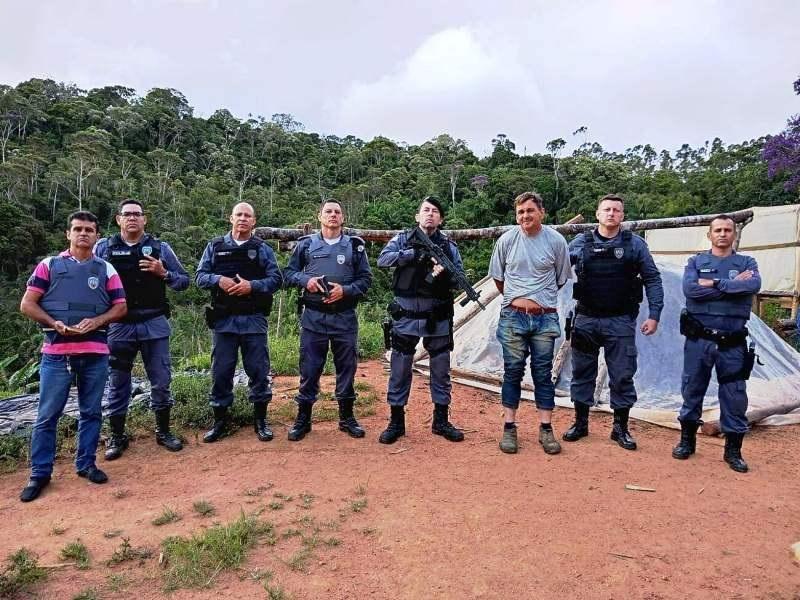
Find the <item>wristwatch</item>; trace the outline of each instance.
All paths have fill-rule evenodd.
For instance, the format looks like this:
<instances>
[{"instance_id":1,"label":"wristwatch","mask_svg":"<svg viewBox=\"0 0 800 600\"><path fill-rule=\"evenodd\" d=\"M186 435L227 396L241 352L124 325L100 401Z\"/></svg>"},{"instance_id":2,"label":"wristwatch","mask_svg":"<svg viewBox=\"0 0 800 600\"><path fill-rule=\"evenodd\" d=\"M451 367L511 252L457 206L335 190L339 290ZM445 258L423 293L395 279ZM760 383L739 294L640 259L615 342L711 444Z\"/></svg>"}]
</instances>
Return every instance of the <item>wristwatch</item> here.
<instances>
[{"instance_id":1,"label":"wristwatch","mask_svg":"<svg viewBox=\"0 0 800 600\"><path fill-rule=\"evenodd\" d=\"M714 280L713 278L713 286L715 289L718 288L719 282L720 284L720 280L719 278L715 278Z\"/></svg>"}]
</instances>

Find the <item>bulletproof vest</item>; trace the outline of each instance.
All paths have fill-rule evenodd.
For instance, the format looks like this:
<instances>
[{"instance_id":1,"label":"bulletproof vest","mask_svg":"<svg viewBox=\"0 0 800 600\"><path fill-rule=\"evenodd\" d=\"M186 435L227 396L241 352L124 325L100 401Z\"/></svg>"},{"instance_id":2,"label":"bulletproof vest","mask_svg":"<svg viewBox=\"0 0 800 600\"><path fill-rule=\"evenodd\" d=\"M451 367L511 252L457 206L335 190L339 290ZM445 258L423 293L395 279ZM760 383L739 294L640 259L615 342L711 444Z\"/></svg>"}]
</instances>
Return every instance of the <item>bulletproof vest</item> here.
<instances>
[{"instance_id":1,"label":"bulletproof vest","mask_svg":"<svg viewBox=\"0 0 800 600\"><path fill-rule=\"evenodd\" d=\"M50 281L48 289L41 298L39 305L51 317L68 325L76 325L85 318L93 318L108 311L111 307L111 301L106 289L107 279L106 266L101 259L94 257L88 261L80 263L67 257L52 257L49 267ZM106 339L105 330L97 330L81 336L62 336L53 330L46 329L45 333L50 344L56 345L60 343L94 341L105 343Z\"/></svg>"},{"instance_id":2,"label":"bulletproof vest","mask_svg":"<svg viewBox=\"0 0 800 600\"><path fill-rule=\"evenodd\" d=\"M637 313L639 305L643 299L643 284L634 254L633 243L633 234L629 231L623 231L621 235L608 242L597 242L593 232L584 233L585 241L581 258L576 271L578 279L573 286L573 296L578 302L578 311L592 316L617 316Z\"/></svg>"},{"instance_id":3,"label":"bulletproof vest","mask_svg":"<svg viewBox=\"0 0 800 600\"><path fill-rule=\"evenodd\" d=\"M161 241L146 234L137 244L130 246L117 234L108 239L108 260L116 269L122 281L128 307L128 313L125 318L124 322L140 322L169 312L165 281L151 273L140 270L139 263L146 255L156 259L161 259Z\"/></svg>"},{"instance_id":4,"label":"bulletproof vest","mask_svg":"<svg viewBox=\"0 0 800 600\"><path fill-rule=\"evenodd\" d=\"M433 264L430 258L419 261L413 261L405 265L396 267L393 276L392 288L397 297L421 297L452 301L453 297L450 287L448 275L443 274L433 279L432 283L427 282L426 278L432 270ZM438 230L429 239L444 250L451 262L454 257L449 239ZM407 241L410 232L401 232L398 236L398 244L401 250L408 249L412 247Z\"/></svg>"},{"instance_id":5,"label":"bulletproof vest","mask_svg":"<svg viewBox=\"0 0 800 600\"><path fill-rule=\"evenodd\" d=\"M705 301L686 297L686 308L691 314L725 316L749 319L752 308L752 294L726 294L723 298L715 300ZM698 253L694 260L699 279L733 279L740 273L747 270L748 261L746 256L735 253L727 257L717 257L708 252Z\"/></svg>"},{"instance_id":6,"label":"bulletproof vest","mask_svg":"<svg viewBox=\"0 0 800 600\"><path fill-rule=\"evenodd\" d=\"M260 255L260 247L264 242L260 238L252 237L242 245L228 244L223 236L212 239L212 273L232 278L238 275L249 281L265 278L265 266ZM272 305L272 294L254 292L247 296L232 296L224 293L218 287L211 290L213 307L229 310L233 314L254 314L259 313L268 314Z\"/></svg>"},{"instance_id":7,"label":"bulletproof vest","mask_svg":"<svg viewBox=\"0 0 800 600\"><path fill-rule=\"evenodd\" d=\"M338 243L330 245L325 242L321 235L316 235L300 238L299 242L308 244L303 252L303 272L311 277L326 276L327 281L344 285L354 282L354 269L355 261L360 259L359 255L365 251L365 243L361 238L342 235ZM316 306L325 307L330 306L323 303L324 297L321 293L311 293L304 289L303 294L303 303L307 306L312 308ZM346 297L333 305L339 310L344 310L353 307L358 303L354 297Z\"/></svg>"}]
</instances>

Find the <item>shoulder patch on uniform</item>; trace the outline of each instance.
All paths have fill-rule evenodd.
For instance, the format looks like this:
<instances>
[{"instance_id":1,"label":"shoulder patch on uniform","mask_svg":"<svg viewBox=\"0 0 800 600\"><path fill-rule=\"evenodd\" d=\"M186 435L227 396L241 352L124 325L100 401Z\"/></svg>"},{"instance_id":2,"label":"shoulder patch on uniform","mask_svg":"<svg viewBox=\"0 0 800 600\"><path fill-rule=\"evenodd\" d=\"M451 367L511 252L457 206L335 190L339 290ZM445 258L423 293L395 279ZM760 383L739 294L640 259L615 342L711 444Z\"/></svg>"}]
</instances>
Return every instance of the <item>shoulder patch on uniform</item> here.
<instances>
[{"instance_id":1,"label":"shoulder patch on uniform","mask_svg":"<svg viewBox=\"0 0 800 600\"><path fill-rule=\"evenodd\" d=\"M365 241L361 238L357 236L351 236L350 242L351 240L352 249L356 252L365 252Z\"/></svg>"}]
</instances>

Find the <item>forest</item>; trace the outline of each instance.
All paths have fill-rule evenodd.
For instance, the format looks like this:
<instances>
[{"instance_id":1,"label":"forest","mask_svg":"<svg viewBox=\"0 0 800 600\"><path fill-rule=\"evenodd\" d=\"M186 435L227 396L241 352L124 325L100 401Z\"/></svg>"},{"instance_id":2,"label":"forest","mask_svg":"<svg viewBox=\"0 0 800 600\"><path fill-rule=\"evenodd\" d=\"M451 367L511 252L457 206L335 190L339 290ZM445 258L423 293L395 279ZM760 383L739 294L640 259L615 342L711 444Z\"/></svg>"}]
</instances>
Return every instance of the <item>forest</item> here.
<instances>
[{"instance_id":1,"label":"forest","mask_svg":"<svg viewBox=\"0 0 800 600\"><path fill-rule=\"evenodd\" d=\"M580 212L591 220L598 197L612 191L626 197L626 218L632 219L726 212L748 207L796 203L800 178L800 117L789 117L785 131L731 144L715 138L696 148L686 144L673 153L642 143L620 153L608 151L591 139L591 127L582 125L547 143L540 153L520 154L510 134L500 132L491 140L492 154L480 158L460 139L445 132L417 146L379 136L369 140L310 132L291 114L235 116L222 107L206 118L196 116L189 100L177 89L153 88L143 95L118 84L87 90L49 79L31 79L14 86L0 84L0 303L0 388L15 389L33 374L41 336L34 325L18 314L18 302L35 261L64 247L65 218L78 208L91 210L100 218L102 235L115 233L114 208L122 198L135 197L145 204L149 231L168 241L191 273L209 239L226 231L229 209L240 200L254 205L260 226L291 227L313 222L321 199L333 196L343 204L348 226L385 229L410 227L419 198L434 194L447 205L445 228L482 227L513 223L513 198L522 191L535 190L543 194L550 224L564 222ZM211 340L199 315L206 296L192 287L188 292L173 296L173 351L181 366L205 366ZM375 316L383 311L389 294L387 273L377 273L375 284L362 308L362 353L370 357L381 350ZM291 348L296 342L295 291L284 291L271 317L270 345ZM474 281L485 275L491 242L461 244L468 276ZM296 350L283 370L291 372ZM284 265L288 254L279 251L279 259ZM800 95L800 78L793 85ZM381 250L373 244L371 257Z\"/></svg>"}]
</instances>

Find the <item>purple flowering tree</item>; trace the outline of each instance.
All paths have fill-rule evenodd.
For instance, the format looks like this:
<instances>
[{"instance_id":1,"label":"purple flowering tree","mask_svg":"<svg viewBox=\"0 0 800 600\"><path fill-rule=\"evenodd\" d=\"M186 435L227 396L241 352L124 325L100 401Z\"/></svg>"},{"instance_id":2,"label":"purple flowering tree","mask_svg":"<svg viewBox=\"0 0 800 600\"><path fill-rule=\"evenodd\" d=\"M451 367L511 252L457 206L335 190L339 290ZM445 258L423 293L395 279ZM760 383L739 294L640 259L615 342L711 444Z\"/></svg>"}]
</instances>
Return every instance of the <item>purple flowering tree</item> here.
<instances>
[{"instance_id":1,"label":"purple flowering tree","mask_svg":"<svg viewBox=\"0 0 800 600\"><path fill-rule=\"evenodd\" d=\"M784 184L784 189L789 192L800 189L800 114L788 118L786 129L779 134L768 139L765 144L762 155L768 166L768 174L770 178L784 173L789 177ZM800 77L792 84L796 94L800 95Z\"/></svg>"}]
</instances>

